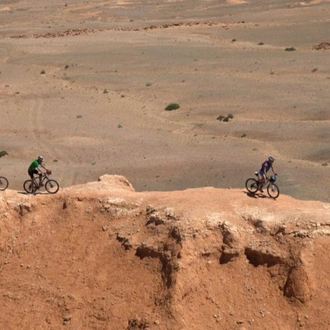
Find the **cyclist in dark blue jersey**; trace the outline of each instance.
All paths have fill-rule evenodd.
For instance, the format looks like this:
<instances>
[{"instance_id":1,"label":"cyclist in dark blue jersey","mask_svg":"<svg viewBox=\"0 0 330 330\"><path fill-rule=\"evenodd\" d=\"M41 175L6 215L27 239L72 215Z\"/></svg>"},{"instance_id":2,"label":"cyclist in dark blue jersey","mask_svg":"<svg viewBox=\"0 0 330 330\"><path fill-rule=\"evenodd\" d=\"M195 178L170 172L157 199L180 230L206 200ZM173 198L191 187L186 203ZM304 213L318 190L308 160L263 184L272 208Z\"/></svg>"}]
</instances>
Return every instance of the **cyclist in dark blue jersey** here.
<instances>
[{"instance_id":1,"label":"cyclist in dark blue jersey","mask_svg":"<svg viewBox=\"0 0 330 330\"><path fill-rule=\"evenodd\" d=\"M273 166L274 160L274 158L270 156L267 160L263 162L261 168L258 173L259 177L259 189L262 193L263 192L262 188L267 179L267 177L266 173L270 170L275 174L273 175L277 175L274 170Z\"/></svg>"}]
</instances>

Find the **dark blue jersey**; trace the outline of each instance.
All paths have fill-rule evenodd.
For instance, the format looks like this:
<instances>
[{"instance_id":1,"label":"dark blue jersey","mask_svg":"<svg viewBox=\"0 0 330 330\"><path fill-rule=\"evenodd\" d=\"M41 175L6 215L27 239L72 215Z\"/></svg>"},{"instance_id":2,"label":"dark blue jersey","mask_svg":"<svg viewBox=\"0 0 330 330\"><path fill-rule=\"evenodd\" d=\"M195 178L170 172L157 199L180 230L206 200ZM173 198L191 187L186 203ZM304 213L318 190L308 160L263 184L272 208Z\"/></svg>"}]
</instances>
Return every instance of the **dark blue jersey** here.
<instances>
[{"instance_id":1,"label":"dark blue jersey","mask_svg":"<svg viewBox=\"0 0 330 330\"><path fill-rule=\"evenodd\" d=\"M267 172L271 169L272 165L271 162L267 161L265 161L262 165L263 170L265 168L266 168L266 172Z\"/></svg>"},{"instance_id":2,"label":"dark blue jersey","mask_svg":"<svg viewBox=\"0 0 330 330\"><path fill-rule=\"evenodd\" d=\"M265 173L266 173L270 170L272 166L271 161L270 163L267 159L267 161L265 161L262 165L259 173L262 175Z\"/></svg>"}]
</instances>

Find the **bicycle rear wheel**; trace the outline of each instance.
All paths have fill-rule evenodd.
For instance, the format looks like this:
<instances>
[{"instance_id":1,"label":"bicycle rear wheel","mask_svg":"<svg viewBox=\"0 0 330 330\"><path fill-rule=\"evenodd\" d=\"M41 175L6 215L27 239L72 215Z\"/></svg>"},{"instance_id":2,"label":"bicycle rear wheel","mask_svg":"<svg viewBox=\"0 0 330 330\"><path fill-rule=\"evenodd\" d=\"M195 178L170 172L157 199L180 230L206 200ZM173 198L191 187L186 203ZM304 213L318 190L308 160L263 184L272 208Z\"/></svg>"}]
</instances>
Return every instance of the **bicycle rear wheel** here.
<instances>
[{"instance_id":1,"label":"bicycle rear wheel","mask_svg":"<svg viewBox=\"0 0 330 330\"><path fill-rule=\"evenodd\" d=\"M275 199L279 196L280 192L279 189L275 183L270 183L267 187L267 192L270 197Z\"/></svg>"},{"instance_id":2,"label":"bicycle rear wheel","mask_svg":"<svg viewBox=\"0 0 330 330\"><path fill-rule=\"evenodd\" d=\"M51 194L55 194L59 189L59 185L57 181L53 180L48 180L45 185L45 188L47 192Z\"/></svg>"},{"instance_id":3,"label":"bicycle rear wheel","mask_svg":"<svg viewBox=\"0 0 330 330\"><path fill-rule=\"evenodd\" d=\"M251 193L253 193L253 194L257 192L258 188L258 182L257 180L253 178L250 178L246 180L245 185L246 189Z\"/></svg>"},{"instance_id":4,"label":"bicycle rear wheel","mask_svg":"<svg viewBox=\"0 0 330 330\"><path fill-rule=\"evenodd\" d=\"M28 193L32 193L33 191L33 187L32 180L26 180L23 185L24 190Z\"/></svg>"},{"instance_id":5,"label":"bicycle rear wheel","mask_svg":"<svg viewBox=\"0 0 330 330\"><path fill-rule=\"evenodd\" d=\"M8 180L4 177L0 176L0 191L2 191L6 190L9 184Z\"/></svg>"}]
</instances>

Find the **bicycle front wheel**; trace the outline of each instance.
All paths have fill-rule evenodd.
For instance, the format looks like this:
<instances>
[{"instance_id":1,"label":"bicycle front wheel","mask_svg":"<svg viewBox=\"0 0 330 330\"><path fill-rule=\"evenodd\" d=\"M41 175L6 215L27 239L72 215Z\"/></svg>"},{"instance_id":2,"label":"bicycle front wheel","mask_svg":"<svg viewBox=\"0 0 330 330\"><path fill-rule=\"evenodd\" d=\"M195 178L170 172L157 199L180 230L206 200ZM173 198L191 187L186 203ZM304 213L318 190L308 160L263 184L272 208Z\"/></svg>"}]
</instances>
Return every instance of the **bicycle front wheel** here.
<instances>
[{"instance_id":1,"label":"bicycle front wheel","mask_svg":"<svg viewBox=\"0 0 330 330\"><path fill-rule=\"evenodd\" d=\"M2 191L6 190L9 184L8 180L4 177L1 176L0 179L0 191Z\"/></svg>"},{"instance_id":2,"label":"bicycle front wheel","mask_svg":"<svg viewBox=\"0 0 330 330\"><path fill-rule=\"evenodd\" d=\"M45 188L48 193L53 194L57 193L59 189L59 185L57 181L53 180L48 180L45 185Z\"/></svg>"},{"instance_id":3,"label":"bicycle front wheel","mask_svg":"<svg viewBox=\"0 0 330 330\"><path fill-rule=\"evenodd\" d=\"M24 190L28 193L32 193L33 191L33 187L32 180L26 180L23 185Z\"/></svg>"},{"instance_id":4,"label":"bicycle front wheel","mask_svg":"<svg viewBox=\"0 0 330 330\"><path fill-rule=\"evenodd\" d=\"M274 183L270 183L267 187L267 192L270 197L275 199L279 196L280 192L278 186Z\"/></svg>"},{"instance_id":5,"label":"bicycle front wheel","mask_svg":"<svg viewBox=\"0 0 330 330\"><path fill-rule=\"evenodd\" d=\"M253 193L253 194L257 192L258 188L258 182L257 180L253 178L250 178L246 180L245 185L246 189L251 193Z\"/></svg>"}]
</instances>

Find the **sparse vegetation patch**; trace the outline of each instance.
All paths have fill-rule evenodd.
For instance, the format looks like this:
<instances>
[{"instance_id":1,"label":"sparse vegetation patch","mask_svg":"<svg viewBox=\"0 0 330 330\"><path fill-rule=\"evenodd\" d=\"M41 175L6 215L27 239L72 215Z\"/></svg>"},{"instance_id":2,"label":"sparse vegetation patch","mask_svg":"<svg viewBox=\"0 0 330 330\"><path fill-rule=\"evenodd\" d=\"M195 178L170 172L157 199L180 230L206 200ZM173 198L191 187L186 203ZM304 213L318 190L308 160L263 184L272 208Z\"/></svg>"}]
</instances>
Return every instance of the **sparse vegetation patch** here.
<instances>
[{"instance_id":1,"label":"sparse vegetation patch","mask_svg":"<svg viewBox=\"0 0 330 330\"><path fill-rule=\"evenodd\" d=\"M311 49L318 50L329 50L330 48L330 42L321 42L320 44L313 46L313 48Z\"/></svg>"},{"instance_id":2,"label":"sparse vegetation patch","mask_svg":"<svg viewBox=\"0 0 330 330\"><path fill-rule=\"evenodd\" d=\"M168 105L167 105L165 109L166 111L170 111L179 109L180 107L180 105L176 103L172 103Z\"/></svg>"},{"instance_id":3,"label":"sparse vegetation patch","mask_svg":"<svg viewBox=\"0 0 330 330\"><path fill-rule=\"evenodd\" d=\"M4 151L0 151L0 158L5 156L9 154L7 152L3 150Z\"/></svg>"},{"instance_id":4,"label":"sparse vegetation patch","mask_svg":"<svg viewBox=\"0 0 330 330\"><path fill-rule=\"evenodd\" d=\"M219 115L217 118L217 120L225 122L229 122L229 120L234 118L233 114L228 114L227 116Z\"/></svg>"}]
</instances>

